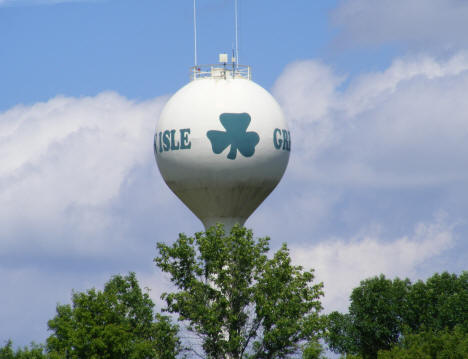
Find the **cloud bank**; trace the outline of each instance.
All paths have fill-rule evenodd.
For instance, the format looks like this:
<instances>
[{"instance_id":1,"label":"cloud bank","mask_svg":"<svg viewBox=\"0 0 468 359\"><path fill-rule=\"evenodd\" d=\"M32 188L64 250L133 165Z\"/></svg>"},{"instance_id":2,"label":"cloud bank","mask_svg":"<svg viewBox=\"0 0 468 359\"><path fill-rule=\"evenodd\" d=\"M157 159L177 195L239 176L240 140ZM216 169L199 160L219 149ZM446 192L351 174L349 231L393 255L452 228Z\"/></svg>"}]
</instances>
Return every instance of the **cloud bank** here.
<instances>
[{"instance_id":1,"label":"cloud bank","mask_svg":"<svg viewBox=\"0 0 468 359\"><path fill-rule=\"evenodd\" d=\"M361 280L383 273L390 279L395 277L417 279L418 267L423 263L436 257L454 245L453 226L445 224L442 219L438 218L432 223L418 223L411 235L386 241L382 240L377 228L370 229L351 238L341 239L333 238L315 245L307 246L293 246L291 252L294 262L306 268L313 267L317 274L317 280L325 283L325 295L323 303L327 311L337 310L342 311L347 311L349 293L357 286Z\"/></svg>"},{"instance_id":2,"label":"cloud bank","mask_svg":"<svg viewBox=\"0 0 468 359\"><path fill-rule=\"evenodd\" d=\"M3 159L0 171L0 201L3 205L0 209L0 235L3 239L0 243L1 254L28 246L54 252L68 251L75 254L89 255L94 254L102 255L112 234L116 243L123 240L115 229L123 230L121 221L125 220L116 212L117 203L133 179L134 171L147 167L152 161L151 143L153 126L165 100L159 99L145 103L136 104L114 93L103 93L93 98L70 98L60 97L28 107L18 106L0 115L0 155Z\"/></svg>"},{"instance_id":3,"label":"cloud bank","mask_svg":"<svg viewBox=\"0 0 468 359\"><path fill-rule=\"evenodd\" d=\"M293 138L292 153L288 170L283 181L251 223L288 239L291 232L308 233L294 239L303 242L317 241L330 235L349 236L360 231L366 225L373 224L382 225L389 238L407 235L417 223L430 221L436 213L444 211L455 221L464 219L468 203L464 188L468 178L468 143L466 139L468 131L466 93L468 89L468 57L466 52L461 51L445 60L427 56L397 58L388 68L378 72L365 73L350 79L336 74L333 69L318 61L303 61L290 64L276 82L273 91L283 108L289 121ZM274 215L281 221L270 221Z\"/></svg>"},{"instance_id":4,"label":"cloud bank","mask_svg":"<svg viewBox=\"0 0 468 359\"><path fill-rule=\"evenodd\" d=\"M398 187L435 186L466 181L468 177L465 159L468 152L468 145L466 141L468 104L465 100L464 94L468 87L468 53L461 52L445 61L438 61L430 57L421 57L395 60L389 68L381 72L364 74L352 80L344 90L339 90L340 80L327 66L313 61L296 63L289 66L277 81L274 92L285 110L294 130L296 155L294 170L300 177L307 173L313 180L338 182L347 186L365 185L394 188Z\"/></svg>"}]
</instances>

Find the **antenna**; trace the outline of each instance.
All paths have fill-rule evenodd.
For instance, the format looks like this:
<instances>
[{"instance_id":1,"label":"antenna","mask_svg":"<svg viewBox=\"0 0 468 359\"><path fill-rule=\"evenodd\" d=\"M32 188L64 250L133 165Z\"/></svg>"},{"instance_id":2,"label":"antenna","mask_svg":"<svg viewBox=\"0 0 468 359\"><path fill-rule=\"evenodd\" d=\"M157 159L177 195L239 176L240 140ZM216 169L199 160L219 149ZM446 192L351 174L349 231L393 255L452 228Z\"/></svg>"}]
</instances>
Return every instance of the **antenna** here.
<instances>
[{"instance_id":1,"label":"antenna","mask_svg":"<svg viewBox=\"0 0 468 359\"><path fill-rule=\"evenodd\" d=\"M235 35L236 49L235 48L236 55L236 62L238 65L239 61L239 55L238 36L238 0L235 0Z\"/></svg>"},{"instance_id":2,"label":"antenna","mask_svg":"<svg viewBox=\"0 0 468 359\"><path fill-rule=\"evenodd\" d=\"M194 62L195 68L198 64L197 55L197 25L196 6L196 0L193 0L193 15L194 33Z\"/></svg>"}]
</instances>

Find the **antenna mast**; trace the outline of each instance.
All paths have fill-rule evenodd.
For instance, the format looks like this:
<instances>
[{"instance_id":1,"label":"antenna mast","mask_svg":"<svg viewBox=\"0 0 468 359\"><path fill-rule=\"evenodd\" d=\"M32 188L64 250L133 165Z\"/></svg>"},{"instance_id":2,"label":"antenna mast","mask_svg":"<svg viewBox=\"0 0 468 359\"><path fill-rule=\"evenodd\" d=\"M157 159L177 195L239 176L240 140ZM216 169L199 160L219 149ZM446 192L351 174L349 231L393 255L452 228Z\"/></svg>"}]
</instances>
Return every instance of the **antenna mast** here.
<instances>
[{"instance_id":1,"label":"antenna mast","mask_svg":"<svg viewBox=\"0 0 468 359\"><path fill-rule=\"evenodd\" d=\"M194 32L194 65L196 66L198 65L197 54L197 26L196 7L196 0L193 0L193 14Z\"/></svg>"},{"instance_id":2,"label":"antenna mast","mask_svg":"<svg viewBox=\"0 0 468 359\"><path fill-rule=\"evenodd\" d=\"M236 62L238 65L239 61L239 55L238 36L238 0L235 0L235 35L236 49L235 48L236 55Z\"/></svg>"}]
</instances>

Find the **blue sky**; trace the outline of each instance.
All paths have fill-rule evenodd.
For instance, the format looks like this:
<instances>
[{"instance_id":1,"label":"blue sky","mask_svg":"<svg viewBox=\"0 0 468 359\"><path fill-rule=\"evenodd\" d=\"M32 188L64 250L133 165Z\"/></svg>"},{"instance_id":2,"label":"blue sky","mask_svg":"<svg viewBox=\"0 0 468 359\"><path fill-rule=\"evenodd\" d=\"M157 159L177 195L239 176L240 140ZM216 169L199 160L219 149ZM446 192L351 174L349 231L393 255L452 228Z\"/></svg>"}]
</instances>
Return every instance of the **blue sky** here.
<instances>
[{"instance_id":1,"label":"blue sky","mask_svg":"<svg viewBox=\"0 0 468 359\"><path fill-rule=\"evenodd\" d=\"M2 70L1 77L12 83L19 84L14 89L10 87L1 101L0 108L5 109L18 103L30 103L39 100L46 100L58 94L74 96L93 95L105 90L113 90L131 98L146 99L174 91L185 83L188 77L187 67L193 63L192 7L189 1L178 2L143 0L131 2L126 0L80 1L69 2L51 1L49 5L34 5L35 1L7 1L0 14ZM242 60L247 62L257 69L255 73L257 80L271 87L275 78L285 65L297 59L310 58L323 50L330 35L326 18L317 14L325 14L331 7L320 2L297 1L293 6L280 1L240 3L240 35ZM199 4L199 61L210 64L220 51L231 51L234 38L234 23L232 1L202 0Z\"/></svg>"},{"instance_id":2,"label":"blue sky","mask_svg":"<svg viewBox=\"0 0 468 359\"><path fill-rule=\"evenodd\" d=\"M378 274L424 279L438 271L460 272L467 269L468 157L468 38L468 4L457 0L390 0L292 1L240 0L240 62L253 66L253 79L271 92L281 104L290 125L293 142L290 163L282 182L246 223L258 235L270 235L273 249L287 241L295 262L316 270L317 279L325 282L324 310L346 310L349 292L361 279ZM99 287L114 274L135 271L160 307L159 295L168 288L168 280L153 265L156 241L172 242L180 231L190 234L203 229L200 223L167 188L160 177L152 153L153 132L161 110L170 95L185 84L193 61L192 2L137 0L66 1L0 0L0 342L11 338L19 345L47 338L46 321L54 316L56 303L69 303L71 291ZM199 63L215 62L218 52L231 50L234 39L233 0L199 0Z\"/></svg>"}]
</instances>

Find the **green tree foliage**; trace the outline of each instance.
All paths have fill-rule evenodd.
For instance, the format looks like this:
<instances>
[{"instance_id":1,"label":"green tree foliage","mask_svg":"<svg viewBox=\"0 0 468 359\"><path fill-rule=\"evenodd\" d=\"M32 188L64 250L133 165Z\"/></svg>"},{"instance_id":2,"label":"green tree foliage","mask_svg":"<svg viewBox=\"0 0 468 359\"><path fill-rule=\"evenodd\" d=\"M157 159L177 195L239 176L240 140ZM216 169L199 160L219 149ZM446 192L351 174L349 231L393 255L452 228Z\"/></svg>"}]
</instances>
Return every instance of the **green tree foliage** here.
<instances>
[{"instance_id":1,"label":"green tree foliage","mask_svg":"<svg viewBox=\"0 0 468 359\"><path fill-rule=\"evenodd\" d=\"M302 359L326 359L326 357L324 354L324 350L322 346L319 342L318 340L312 340L303 347L302 355Z\"/></svg>"},{"instance_id":2,"label":"green tree foliage","mask_svg":"<svg viewBox=\"0 0 468 359\"><path fill-rule=\"evenodd\" d=\"M468 332L468 272L464 272L459 276L445 272L441 274L435 274L425 282L419 281L412 285L407 299L408 305L407 311L405 314L405 323L411 330L411 332L417 332L422 328L429 328L432 330L438 330L451 329L458 325L462 325L464 330Z\"/></svg>"},{"instance_id":3,"label":"green tree foliage","mask_svg":"<svg viewBox=\"0 0 468 359\"><path fill-rule=\"evenodd\" d=\"M329 315L329 326L328 342L331 349L336 352L362 355L363 359L377 358L377 354L380 349L388 349L397 342L403 325L402 316L403 304L409 290L410 282L397 279L389 280L382 276L362 281L360 286L354 289L351 295L351 304L349 308L349 314L334 312Z\"/></svg>"},{"instance_id":4,"label":"green tree foliage","mask_svg":"<svg viewBox=\"0 0 468 359\"><path fill-rule=\"evenodd\" d=\"M351 297L350 314L352 317L354 325L354 333L357 333L359 342L359 352L365 359L370 358L375 358L379 348L383 349L387 349L397 342L403 324L402 317L405 298L408 292L409 285L409 281L402 281L396 278L394 281L388 280L383 276L378 277L361 282L361 286L352 291Z\"/></svg>"},{"instance_id":5,"label":"green tree foliage","mask_svg":"<svg viewBox=\"0 0 468 359\"><path fill-rule=\"evenodd\" d=\"M378 355L378 359L464 359L468 358L468 333L464 330L462 326L456 326L451 330L448 329L440 331L430 330L423 331L417 334L409 334L404 336L401 344L394 346L391 350L385 351L380 351Z\"/></svg>"},{"instance_id":6,"label":"green tree foliage","mask_svg":"<svg viewBox=\"0 0 468 359\"><path fill-rule=\"evenodd\" d=\"M4 347L0 347L0 359L46 359L47 357L44 351L43 346L36 344L32 343L30 348L26 347L15 350L13 350L13 345L11 340L6 343Z\"/></svg>"},{"instance_id":7,"label":"green tree foliage","mask_svg":"<svg viewBox=\"0 0 468 359\"><path fill-rule=\"evenodd\" d=\"M408 293L410 284L408 280L402 281L398 279L390 280L382 276L361 281L361 285L353 290L351 296L351 304L349 308L349 314L334 312L329 316L329 333L328 340L330 348L335 351L342 353L360 354L364 359L377 358L377 354L380 349L388 349L397 342L403 325L402 316L403 304Z\"/></svg>"},{"instance_id":8,"label":"green tree foliage","mask_svg":"<svg viewBox=\"0 0 468 359\"><path fill-rule=\"evenodd\" d=\"M322 295L322 284L311 285L314 277L312 272L305 271L300 267L291 265L288 249L285 245L269 259L267 255L269 248L269 238L253 239L252 232L236 225L227 236L221 225L188 237L181 234L176 242L171 246L158 242L159 256L155 258L155 262L163 271L168 273L178 291L163 294L169 312L179 314L179 320L187 322L189 331L195 332L200 339L205 358L285 358L300 351L304 342L313 340L322 327L322 322L319 316L321 305L319 300Z\"/></svg>"},{"instance_id":9,"label":"green tree foliage","mask_svg":"<svg viewBox=\"0 0 468 359\"><path fill-rule=\"evenodd\" d=\"M73 293L72 299L73 305L57 305L57 315L48 322L49 329L54 333L47 339L47 348L51 359L147 359L151 358L164 359L170 359L175 357L179 349L179 342L177 338L177 327L171 324L168 318L160 315L154 315L153 310L154 305L147 293L142 293L134 273L127 276L114 276L105 286L103 292L92 289L84 293Z\"/></svg>"},{"instance_id":10,"label":"green tree foliage","mask_svg":"<svg viewBox=\"0 0 468 359\"><path fill-rule=\"evenodd\" d=\"M359 355L366 359L375 359L379 350L389 350L404 337L427 330L434 332L446 330L451 330L458 324L466 333L468 324L468 272L464 272L460 276L446 273L434 275L425 282L419 281L412 285L409 280L396 279L392 281L383 276L372 278L361 282L360 286L353 290L348 314L333 312L328 317L328 330L326 339L330 349L338 353Z\"/></svg>"},{"instance_id":11,"label":"green tree foliage","mask_svg":"<svg viewBox=\"0 0 468 359\"><path fill-rule=\"evenodd\" d=\"M359 351L357 338L358 334L355 329L352 318L350 314L344 314L334 311L327 316L327 329L326 340L330 349L337 353L347 354L356 353Z\"/></svg>"}]
</instances>

